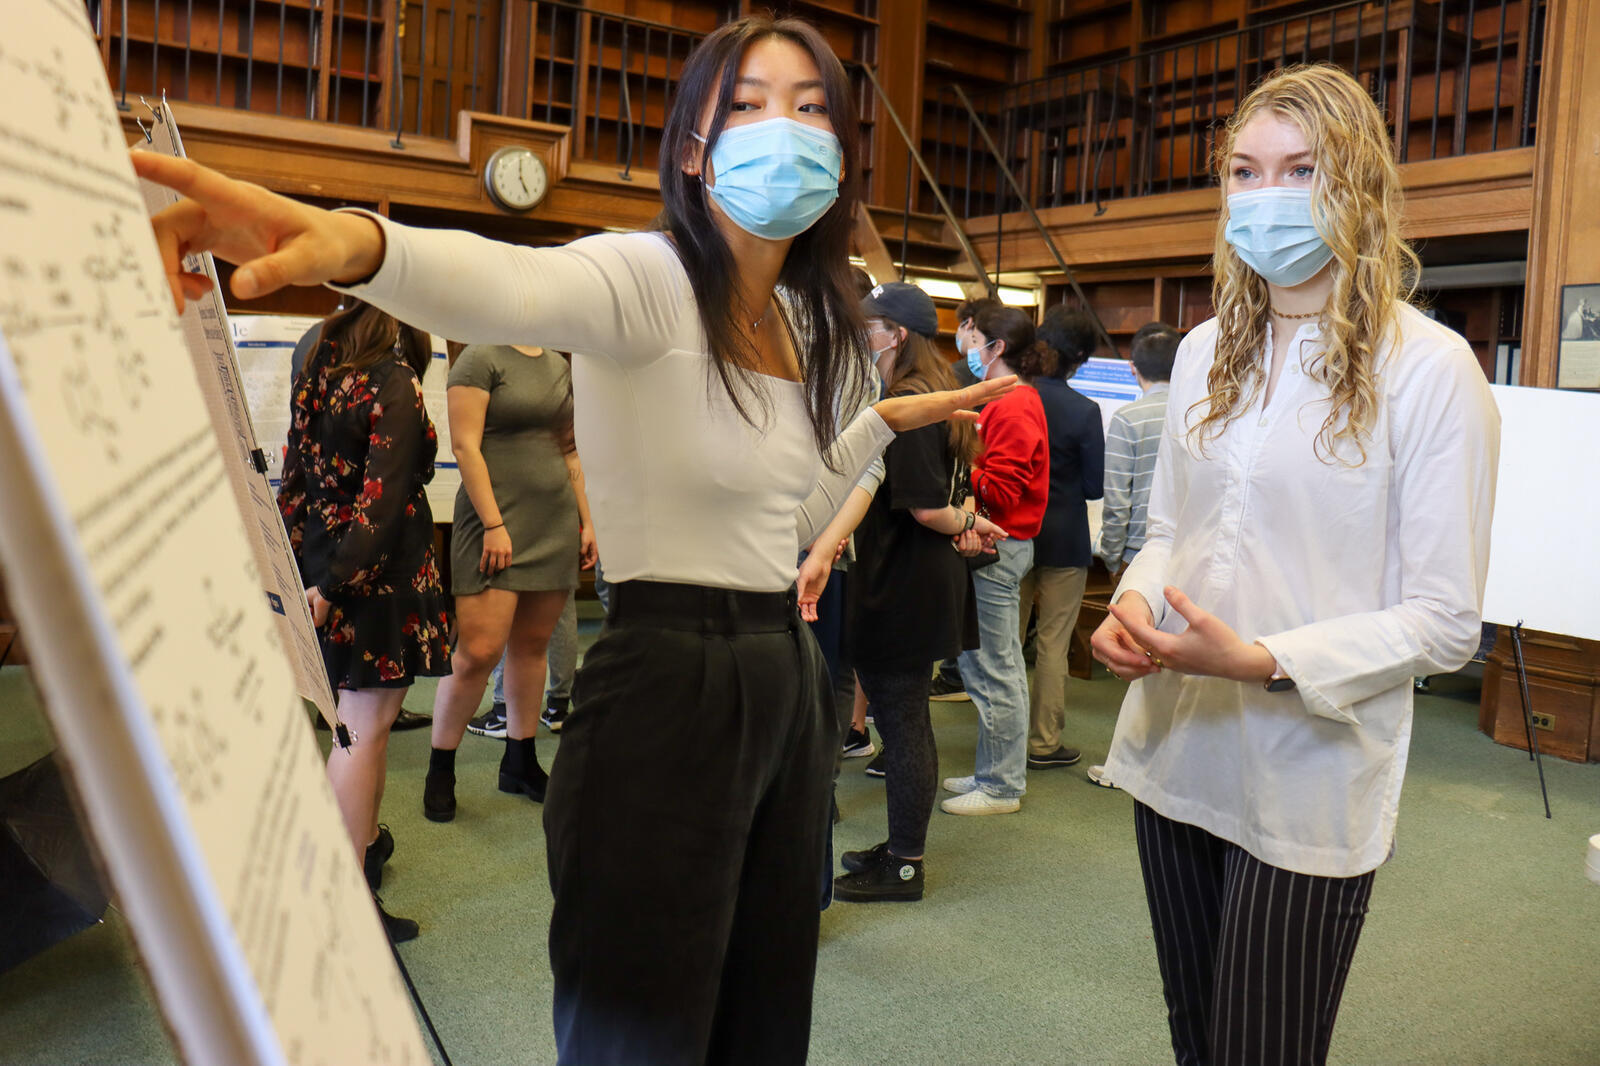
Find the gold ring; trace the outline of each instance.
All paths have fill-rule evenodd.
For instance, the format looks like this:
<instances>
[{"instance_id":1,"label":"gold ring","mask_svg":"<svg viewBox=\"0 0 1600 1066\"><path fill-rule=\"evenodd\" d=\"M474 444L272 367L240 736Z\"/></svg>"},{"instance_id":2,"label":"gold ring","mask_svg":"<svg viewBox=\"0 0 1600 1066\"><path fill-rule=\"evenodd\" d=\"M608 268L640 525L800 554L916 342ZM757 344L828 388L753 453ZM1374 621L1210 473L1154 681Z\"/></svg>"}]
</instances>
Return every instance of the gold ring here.
<instances>
[{"instance_id":1,"label":"gold ring","mask_svg":"<svg viewBox=\"0 0 1600 1066\"><path fill-rule=\"evenodd\" d=\"M1152 655L1150 657L1151 663L1158 669L1164 669L1164 662L1160 657Z\"/></svg>"}]
</instances>

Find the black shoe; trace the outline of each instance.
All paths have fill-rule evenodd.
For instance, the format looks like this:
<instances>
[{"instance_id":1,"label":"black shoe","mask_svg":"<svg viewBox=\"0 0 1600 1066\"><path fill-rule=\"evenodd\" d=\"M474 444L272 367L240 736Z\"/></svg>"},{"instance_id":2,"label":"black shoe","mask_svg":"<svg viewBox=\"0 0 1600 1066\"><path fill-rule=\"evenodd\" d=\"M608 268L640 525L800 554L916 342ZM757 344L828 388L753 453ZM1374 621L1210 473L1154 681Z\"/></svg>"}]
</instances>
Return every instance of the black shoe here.
<instances>
[{"instance_id":1,"label":"black shoe","mask_svg":"<svg viewBox=\"0 0 1600 1066\"><path fill-rule=\"evenodd\" d=\"M1081 752L1077 749L1062 746L1051 752L1044 755L1034 755L1030 753L1027 757L1027 767L1034 769L1049 769L1070 766L1077 763L1081 758Z\"/></svg>"},{"instance_id":2,"label":"black shoe","mask_svg":"<svg viewBox=\"0 0 1600 1066\"><path fill-rule=\"evenodd\" d=\"M494 739L504 739L507 734L507 717L505 703L495 702L485 714L472 718L467 725L468 732Z\"/></svg>"},{"instance_id":3,"label":"black shoe","mask_svg":"<svg viewBox=\"0 0 1600 1066\"><path fill-rule=\"evenodd\" d=\"M454 789L455 783L455 776L453 772L430 768L425 779L423 802L424 815L428 820L441 823L452 821L456 813L457 805Z\"/></svg>"},{"instance_id":4,"label":"black shoe","mask_svg":"<svg viewBox=\"0 0 1600 1066\"><path fill-rule=\"evenodd\" d=\"M388 913L383 906L380 898L375 893L373 897L374 904L377 909L385 931L392 943L397 944L413 940L419 935L420 929L419 924L414 920L395 916Z\"/></svg>"},{"instance_id":5,"label":"black shoe","mask_svg":"<svg viewBox=\"0 0 1600 1066\"><path fill-rule=\"evenodd\" d=\"M391 726L391 732L411 730L426 727L431 727L432 721L431 717L403 709L398 712L396 720Z\"/></svg>"},{"instance_id":6,"label":"black shoe","mask_svg":"<svg viewBox=\"0 0 1600 1066\"><path fill-rule=\"evenodd\" d=\"M536 802L543 802L548 784L548 776L538 763L534 738L515 739L507 737L505 749L500 765L498 784L499 790L506 793L525 795Z\"/></svg>"},{"instance_id":7,"label":"black shoe","mask_svg":"<svg viewBox=\"0 0 1600 1066\"><path fill-rule=\"evenodd\" d=\"M380 890L383 876L383 867L392 855L394 850L394 839L387 825L379 824L377 838L366 848L363 861L364 874L372 892L376 893Z\"/></svg>"},{"instance_id":8,"label":"black shoe","mask_svg":"<svg viewBox=\"0 0 1600 1066\"><path fill-rule=\"evenodd\" d=\"M876 750L872 742L870 734L867 730L857 730L852 727L847 734L843 742L842 751L842 756L846 759L872 756Z\"/></svg>"},{"instance_id":9,"label":"black shoe","mask_svg":"<svg viewBox=\"0 0 1600 1066\"><path fill-rule=\"evenodd\" d=\"M868 850L858 851L846 851L841 856L841 863L845 870L852 873L859 872L879 863L888 852L888 842L885 841Z\"/></svg>"},{"instance_id":10,"label":"black shoe","mask_svg":"<svg viewBox=\"0 0 1600 1066\"><path fill-rule=\"evenodd\" d=\"M930 700L937 701L960 701L970 699L963 685L959 680L952 682L941 675L933 679L930 688Z\"/></svg>"},{"instance_id":11,"label":"black shoe","mask_svg":"<svg viewBox=\"0 0 1600 1066\"><path fill-rule=\"evenodd\" d=\"M886 770L884 764L884 753L881 749L876 757L865 767L864 773L868 776L881 779L886 777Z\"/></svg>"},{"instance_id":12,"label":"black shoe","mask_svg":"<svg viewBox=\"0 0 1600 1066\"><path fill-rule=\"evenodd\" d=\"M834 900L861 903L884 901L918 901L923 898L924 888L923 861L899 858L885 851L879 862L870 867L838 877L834 880Z\"/></svg>"},{"instance_id":13,"label":"black shoe","mask_svg":"<svg viewBox=\"0 0 1600 1066\"><path fill-rule=\"evenodd\" d=\"M568 718L570 709L568 701L562 700L552 700L542 713L540 719L541 723L552 733L559 734Z\"/></svg>"}]
</instances>

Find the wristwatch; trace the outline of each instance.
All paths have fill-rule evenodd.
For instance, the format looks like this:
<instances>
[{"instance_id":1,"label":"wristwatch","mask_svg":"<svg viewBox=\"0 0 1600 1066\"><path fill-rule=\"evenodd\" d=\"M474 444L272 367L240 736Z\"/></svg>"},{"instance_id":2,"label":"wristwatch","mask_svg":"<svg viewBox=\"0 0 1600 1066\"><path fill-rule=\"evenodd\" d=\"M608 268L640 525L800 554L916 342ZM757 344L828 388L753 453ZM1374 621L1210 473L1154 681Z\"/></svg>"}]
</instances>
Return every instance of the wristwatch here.
<instances>
[{"instance_id":1,"label":"wristwatch","mask_svg":"<svg viewBox=\"0 0 1600 1066\"><path fill-rule=\"evenodd\" d=\"M975 524L976 514L970 510L965 512L965 524L963 532L972 530Z\"/></svg>"},{"instance_id":2,"label":"wristwatch","mask_svg":"<svg viewBox=\"0 0 1600 1066\"><path fill-rule=\"evenodd\" d=\"M1296 689L1296 682L1280 670L1264 681L1264 688L1267 692L1276 693L1290 691Z\"/></svg>"}]
</instances>

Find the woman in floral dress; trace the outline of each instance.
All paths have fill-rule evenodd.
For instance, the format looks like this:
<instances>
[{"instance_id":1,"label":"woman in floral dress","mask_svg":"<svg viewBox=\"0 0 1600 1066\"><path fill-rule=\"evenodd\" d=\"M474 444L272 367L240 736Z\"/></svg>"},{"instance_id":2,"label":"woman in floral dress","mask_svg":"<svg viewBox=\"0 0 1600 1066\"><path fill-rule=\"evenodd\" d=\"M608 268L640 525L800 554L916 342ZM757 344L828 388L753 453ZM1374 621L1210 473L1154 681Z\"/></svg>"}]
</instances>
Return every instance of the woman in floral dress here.
<instances>
[{"instance_id":1,"label":"woman in floral dress","mask_svg":"<svg viewBox=\"0 0 1600 1066\"><path fill-rule=\"evenodd\" d=\"M287 453L279 501L319 633L328 679L339 695L339 716L352 733L352 747L331 753L327 770L346 825L375 892L394 841L376 822L384 787L388 734L414 676L446 676L450 671L449 612L433 550L433 518L423 489L432 476L438 437L423 405L420 380L431 359L426 335L369 305L347 298L346 308L327 319L315 351L295 385ZM416 936L417 923L383 914L386 928L396 941Z\"/></svg>"}]
</instances>

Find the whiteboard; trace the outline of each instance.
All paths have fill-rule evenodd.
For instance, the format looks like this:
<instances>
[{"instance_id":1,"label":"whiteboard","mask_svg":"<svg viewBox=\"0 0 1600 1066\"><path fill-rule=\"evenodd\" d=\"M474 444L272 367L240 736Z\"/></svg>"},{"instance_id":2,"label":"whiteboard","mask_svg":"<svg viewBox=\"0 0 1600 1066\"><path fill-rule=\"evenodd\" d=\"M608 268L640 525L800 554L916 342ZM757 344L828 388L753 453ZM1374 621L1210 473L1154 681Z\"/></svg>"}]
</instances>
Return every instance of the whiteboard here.
<instances>
[{"instance_id":1,"label":"whiteboard","mask_svg":"<svg viewBox=\"0 0 1600 1066\"><path fill-rule=\"evenodd\" d=\"M1488 579L1483 612L1485 621L1511 626L1520 621L1529 629L1600 641L1600 447L1600 394L1513 386L1491 386L1502 417L1501 450Z\"/></svg>"}]
</instances>

